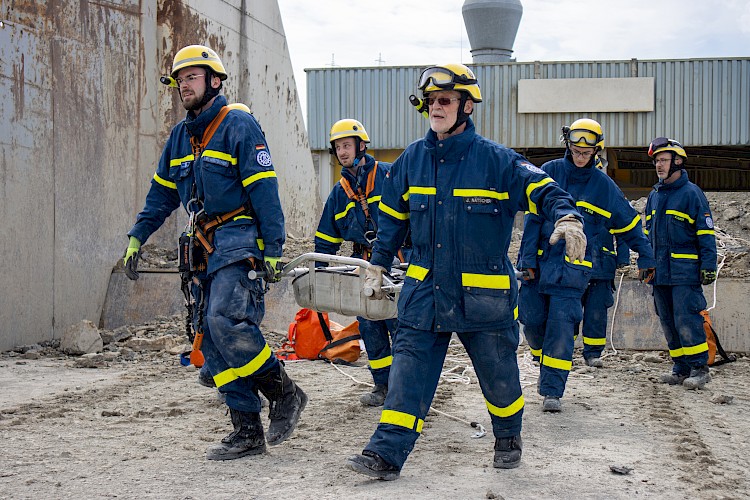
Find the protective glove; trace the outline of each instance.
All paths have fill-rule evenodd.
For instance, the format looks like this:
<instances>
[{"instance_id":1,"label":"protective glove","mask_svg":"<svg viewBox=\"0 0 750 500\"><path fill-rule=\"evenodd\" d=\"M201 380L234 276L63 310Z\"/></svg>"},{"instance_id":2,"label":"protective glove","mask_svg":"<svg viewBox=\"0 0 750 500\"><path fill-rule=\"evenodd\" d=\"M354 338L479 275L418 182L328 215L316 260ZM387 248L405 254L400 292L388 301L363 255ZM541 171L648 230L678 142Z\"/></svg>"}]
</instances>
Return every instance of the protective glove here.
<instances>
[{"instance_id":1,"label":"protective glove","mask_svg":"<svg viewBox=\"0 0 750 500\"><path fill-rule=\"evenodd\" d=\"M655 273L655 268L647 268L645 269L639 269L638 273L638 277L640 282L648 284L654 279Z\"/></svg>"},{"instance_id":2,"label":"protective glove","mask_svg":"<svg viewBox=\"0 0 750 500\"><path fill-rule=\"evenodd\" d=\"M138 280L139 274L137 271L138 263L140 252L141 242L135 237L131 236L129 240L129 245L125 253L123 261L126 276L131 280Z\"/></svg>"},{"instance_id":3,"label":"protective glove","mask_svg":"<svg viewBox=\"0 0 750 500\"><path fill-rule=\"evenodd\" d=\"M550 237L549 242L552 245L556 244L561 238L566 240L566 254L571 261L584 261L587 242L582 223L571 214L569 214L556 221L555 228Z\"/></svg>"},{"instance_id":4,"label":"protective glove","mask_svg":"<svg viewBox=\"0 0 750 500\"><path fill-rule=\"evenodd\" d=\"M266 275L265 281L272 283L280 282L281 278L281 271L283 266L280 262L281 257L264 256L264 268Z\"/></svg>"},{"instance_id":5,"label":"protective glove","mask_svg":"<svg viewBox=\"0 0 750 500\"><path fill-rule=\"evenodd\" d=\"M700 270L701 278L701 285L710 285L716 280L717 272L713 270Z\"/></svg>"},{"instance_id":6,"label":"protective glove","mask_svg":"<svg viewBox=\"0 0 750 500\"><path fill-rule=\"evenodd\" d=\"M365 279L363 287L363 293L371 299L379 299L383 298L385 294L382 290L382 281L383 275L386 271L382 266L372 265L365 270Z\"/></svg>"},{"instance_id":7,"label":"protective glove","mask_svg":"<svg viewBox=\"0 0 750 500\"><path fill-rule=\"evenodd\" d=\"M523 281L533 281L536 277L536 270L533 268L523 268L525 269L521 269L522 273L522 277Z\"/></svg>"}]
</instances>

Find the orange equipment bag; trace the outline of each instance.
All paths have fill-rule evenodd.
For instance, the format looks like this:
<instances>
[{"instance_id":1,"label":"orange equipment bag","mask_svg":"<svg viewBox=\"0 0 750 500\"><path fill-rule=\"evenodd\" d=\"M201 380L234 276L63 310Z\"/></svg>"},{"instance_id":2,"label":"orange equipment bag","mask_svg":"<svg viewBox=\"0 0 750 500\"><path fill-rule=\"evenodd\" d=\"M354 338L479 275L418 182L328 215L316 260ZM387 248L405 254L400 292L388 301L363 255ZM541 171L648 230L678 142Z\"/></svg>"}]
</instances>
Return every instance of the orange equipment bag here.
<instances>
[{"instance_id":1,"label":"orange equipment bag","mask_svg":"<svg viewBox=\"0 0 750 500\"><path fill-rule=\"evenodd\" d=\"M736 357L733 355L728 355L721 345L718 337L713 327L709 314L707 310L704 310L699 313L703 316L703 325L706 336L706 340L708 345L708 366L717 366L726 363L736 361ZM722 359L717 361L716 358L717 350Z\"/></svg>"},{"instance_id":2,"label":"orange equipment bag","mask_svg":"<svg viewBox=\"0 0 750 500\"><path fill-rule=\"evenodd\" d=\"M345 362L350 363L360 358L359 334L357 321L345 327L335 322L329 320L327 313L321 313L302 307L295 316L295 321L289 324L288 339L276 353L277 358L289 360L310 359L310 360L325 359L335 362Z\"/></svg>"}]
</instances>

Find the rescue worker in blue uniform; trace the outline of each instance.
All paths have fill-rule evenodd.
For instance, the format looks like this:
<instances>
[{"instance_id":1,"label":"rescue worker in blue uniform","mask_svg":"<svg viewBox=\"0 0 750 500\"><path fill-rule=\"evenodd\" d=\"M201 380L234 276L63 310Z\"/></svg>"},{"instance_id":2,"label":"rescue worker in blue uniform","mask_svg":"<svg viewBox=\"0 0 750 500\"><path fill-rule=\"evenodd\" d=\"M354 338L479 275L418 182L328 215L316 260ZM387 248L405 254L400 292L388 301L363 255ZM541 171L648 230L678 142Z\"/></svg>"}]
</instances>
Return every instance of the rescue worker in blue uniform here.
<instances>
[{"instance_id":1,"label":"rescue worker in blue uniform","mask_svg":"<svg viewBox=\"0 0 750 500\"><path fill-rule=\"evenodd\" d=\"M532 213L526 215L518 265L525 278L519 294L519 318L524 327L524 333L532 351L541 352L538 392L544 397L542 409L547 412L558 412L562 410L561 401L572 365L575 325L584 320L584 344L603 345L606 340L607 308L612 305L612 273L609 267L613 234L639 253L639 269L653 269L655 263L650 245L644 235L640 217L614 182L602 171L596 168L597 154L604 147L604 138L600 123L585 117L562 129L562 140L567 148L564 157L544 164L541 168L574 198L576 206L584 218L584 228L588 243L585 260L572 261L547 242L554 229L553 224ZM584 354L588 366L602 362L590 351ZM583 309L590 309L585 319Z\"/></svg>"},{"instance_id":2,"label":"rescue worker in blue uniform","mask_svg":"<svg viewBox=\"0 0 750 500\"><path fill-rule=\"evenodd\" d=\"M661 323L673 363L672 372L661 376L659 381L672 385L682 385L689 389L703 388L711 379L708 364L708 346L700 312L707 307L701 286L714 283L717 271L717 256L714 225L708 202L702 190L689 180L686 169L687 155L680 142L660 136L651 142L648 153L653 161L659 181L649 195L646 207L646 230L655 254L657 263L655 275L651 281L656 311Z\"/></svg>"},{"instance_id":3,"label":"rescue worker in blue uniform","mask_svg":"<svg viewBox=\"0 0 750 500\"><path fill-rule=\"evenodd\" d=\"M515 212L524 209L558 222L553 242L566 239L556 247L566 249L572 259L583 259L586 238L572 198L549 177L516 152L478 135L470 116L482 96L474 73L461 63L427 68L421 75L418 86L428 103L430 126L425 138L412 143L394 163L384 185L381 203L378 238L373 248L372 266L366 273L364 293L376 298L383 296L382 277L407 232L411 231L412 251L398 305L399 331L394 342L389 389L378 427L362 453L348 458L347 465L359 473L386 480L396 479L417 439L434 396L451 336L456 333L470 356L491 417L495 439L493 467L510 468L519 466L522 452L521 429L524 404L516 355L519 340L514 269L507 256Z\"/></svg>"},{"instance_id":4,"label":"rescue worker in blue uniform","mask_svg":"<svg viewBox=\"0 0 750 500\"><path fill-rule=\"evenodd\" d=\"M207 448L207 459L226 460L266 452L266 443L277 446L291 434L307 401L307 396L288 376L258 329L265 312L264 295L266 289L259 279L248 279L248 272L256 266L265 270L269 281L280 280L280 260L285 239L284 219L279 198L277 177L263 132L254 117L242 110L229 110L224 96L219 93L227 74L218 55L207 46L191 45L179 50L174 58L171 75L161 80L177 89L187 114L172 130L156 169L144 207L128 234L130 241L124 260L126 274L136 280L139 249L181 203L191 218L185 234L195 246L191 251L194 274L192 292L197 305L194 319L195 329L204 334L201 350L217 388L225 396L234 430L218 444ZM270 402L269 427L265 437L260 418L259 390Z\"/></svg>"},{"instance_id":5,"label":"rescue worker in blue uniform","mask_svg":"<svg viewBox=\"0 0 750 500\"><path fill-rule=\"evenodd\" d=\"M390 163L376 161L372 156L366 153L369 136L361 122L353 119L341 119L330 128L329 140L331 147L330 152L335 155L342 167L340 181L333 188L326 202L315 236L315 252L335 255L344 241L353 242L353 257L369 260L377 233L378 209L385 177L391 167ZM370 369L375 386L372 391L361 396L360 401L367 406L382 406L386 396L391 363L391 337L396 335L397 319L371 321L363 317L357 317L359 328L368 356Z\"/></svg>"}]
</instances>

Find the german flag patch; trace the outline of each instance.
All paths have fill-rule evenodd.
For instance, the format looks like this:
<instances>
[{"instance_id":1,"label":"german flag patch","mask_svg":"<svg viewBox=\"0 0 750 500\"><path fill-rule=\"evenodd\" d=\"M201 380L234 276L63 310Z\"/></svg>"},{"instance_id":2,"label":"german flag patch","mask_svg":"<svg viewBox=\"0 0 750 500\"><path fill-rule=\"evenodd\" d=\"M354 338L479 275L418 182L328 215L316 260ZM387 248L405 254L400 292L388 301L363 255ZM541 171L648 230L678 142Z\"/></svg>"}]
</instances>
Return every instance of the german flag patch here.
<instances>
[{"instance_id":1,"label":"german flag patch","mask_svg":"<svg viewBox=\"0 0 750 500\"><path fill-rule=\"evenodd\" d=\"M266 148L265 144L257 144L255 147L256 151L260 151L261 150L266 149Z\"/></svg>"}]
</instances>

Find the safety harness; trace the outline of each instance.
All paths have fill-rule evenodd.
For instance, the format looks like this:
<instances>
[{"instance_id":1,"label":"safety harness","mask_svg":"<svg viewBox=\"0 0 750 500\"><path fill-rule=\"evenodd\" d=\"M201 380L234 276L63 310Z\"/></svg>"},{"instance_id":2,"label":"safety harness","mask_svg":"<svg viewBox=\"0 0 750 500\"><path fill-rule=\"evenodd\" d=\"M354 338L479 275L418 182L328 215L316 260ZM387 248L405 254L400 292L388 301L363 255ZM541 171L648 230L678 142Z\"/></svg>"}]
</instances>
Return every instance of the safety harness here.
<instances>
[{"instance_id":1,"label":"safety harness","mask_svg":"<svg viewBox=\"0 0 750 500\"><path fill-rule=\"evenodd\" d=\"M238 216L255 214L249 201L244 205L232 211L212 217L207 216L203 209L203 202L197 197L197 188L194 177L192 189L192 199L185 205L189 215L188 224L179 242L181 285L187 311L186 320L186 334L192 345L192 350L189 354L189 363L199 367L203 365L204 359L200 349L204 333L202 328L203 320L205 295L202 282L196 275L207 270L208 255L212 254L215 249L212 243L214 232L223 224ZM221 123L231 109L224 105L215 118L209 123L200 140L192 135L190 141L193 151L194 161L200 157ZM189 288L192 283L200 288L200 302L196 304ZM196 305L198 307L197 330L193 333L193 317ZM185 352L183 358L187 357Z\"/></svg>"},{"instance_id":2,"label":"safety harness","mask_svg":"<svg viewBox=\"0 0 750 500\"><path fill-rule=\"evenodd\" d=\"M361 186L357 186L357 192L355 193L349 181L343 177L338 181L349 199L358 202L365 214L365 238L368 244L358 243L355 242L353 248L354 252L361 254L363 259L369 261L372 254L372 243L377 239L378 231L378 227L370 214L370 207L366 200L375 187L375 179L378 169L378 163L377 160L367 176L367 183L363 194Z\"/></svg>"}]
</instances>

